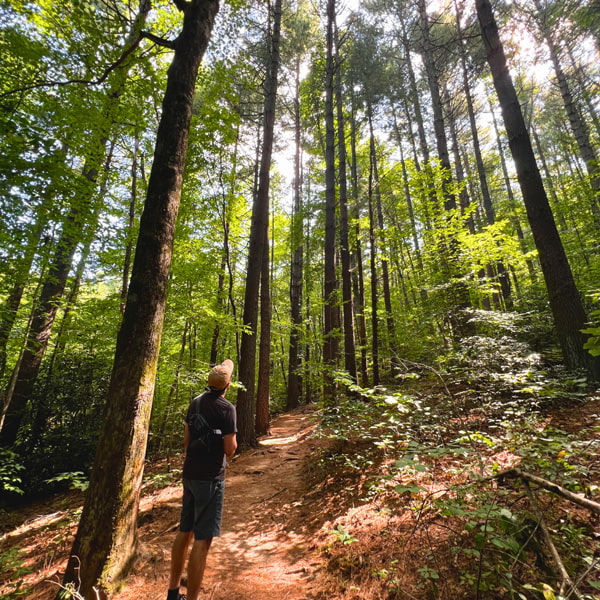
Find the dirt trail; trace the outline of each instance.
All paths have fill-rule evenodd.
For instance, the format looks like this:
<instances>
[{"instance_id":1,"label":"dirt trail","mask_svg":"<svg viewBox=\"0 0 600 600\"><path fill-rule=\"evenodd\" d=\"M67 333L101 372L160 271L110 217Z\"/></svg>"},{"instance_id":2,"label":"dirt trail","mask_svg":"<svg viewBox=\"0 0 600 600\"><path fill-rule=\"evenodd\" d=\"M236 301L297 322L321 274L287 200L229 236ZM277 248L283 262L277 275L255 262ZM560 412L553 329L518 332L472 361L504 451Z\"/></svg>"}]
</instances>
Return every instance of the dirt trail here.
<instances>
[{"instance_id":1,"label":"dirt trail","mask_svg":"<svg viewBox=\"0 0 600 600\"><path fill-rule=\"evenodd\" d=\"M306 487L301 474L303 461L313 448L310 437L313 425L310 409L301 409L274 419L272 426L272 435L261 440L259 447L235 458L228 468L225 504L221 537L214 540L209 557L203 588L205 597L214 600L303 600L312 597L311 589L319 562L310 548L311 541L303 524L303 497ZM114 596L115 600L151 599L160 600L165 597L170 548L174 535L170 530L178 520L180 492L180 486L172 486L144 499L141 506L143 524L141 528L142 557L123 591Z\"/></svg>"},{"instance_id":2,"label":"dirt trail","mask_svg":"<svg viewBox=\"0 0 600 600\"><path fill-rule=\"evenodd\" d=\"M261 439L259 447L234 458L227 471L226 495L221 537L215 539L208 559L203 598L215 600L304 600L317 597L319 556L315 551L311 529L319 528L323 520L306 519L311 501L302 474L303 461L314 449L316 443L310 436L314 425L311 408L303 407L275 419L272 424L272 435ZM0 574L0 595L14 591L14 584L20 580L27 600L52 600L61 577L76 529L81 495L71 495L42 502L12 513L0 529L0 553L18 552L18 558L9 571ZM140 507L139 532L140 550L138 559L122 590L113 596L113 600L165 600L171 547L179 517L182 484L178 482L163 487L154 485L155 492L144 491Z\"/></svg>"}]
</instances>

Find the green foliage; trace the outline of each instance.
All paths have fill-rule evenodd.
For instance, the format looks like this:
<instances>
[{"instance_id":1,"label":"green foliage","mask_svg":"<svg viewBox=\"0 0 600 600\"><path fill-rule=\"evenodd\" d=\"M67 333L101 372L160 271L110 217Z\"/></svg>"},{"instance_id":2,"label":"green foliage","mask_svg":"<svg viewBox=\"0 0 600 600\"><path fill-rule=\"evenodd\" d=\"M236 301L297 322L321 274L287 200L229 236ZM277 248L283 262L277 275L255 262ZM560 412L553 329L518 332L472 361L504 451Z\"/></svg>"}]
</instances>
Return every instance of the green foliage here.
<instances>
[{"instance_id":1,"label":"green foliage","mask_svg":"<svg viewBox=\"0 0 600 600\"><path fill-rule=\"evenodd\" d=\"M26 469L21 462L18 455L10 449L4 448L0 448L0 499L6 495L17 494L23 494L21 473Z\"/></svg>"},{"instance_id":2,"label":"green foliage","mask_svg":"<svg viewBox=\"0 0 600 600\"><path fill-rule=\"evenodd\" d=\"M600 356L600 324L594 325L583 330L583 333L590 335L583 347L588 350L592 356ZM600 322L600 310L591 311L590 318L596 322ZM595 294L591 297L597 302L600 301L600 294Z\"/></svg>"},{"instance_id":3,"label":"green foliage","mask_svg":"<svg viewBox=\"0 0 600 600\"><path fill-rule=\"evenodd\" d=\"M85 489L84 480L92 463L105 400L109 371L110 357L97 357L83 349L81 355L71 354L56 362L54 374L44 378L46 385L36 389L33 398L37 410L27 414L19 444L16 449L27 472L27 477L23 479L22 489L27 496L44 494L61 489Z\"/></svg>"},{"instance_id":4,"label":"green foliage","mask_svg":"<svg viewBox=\"0 0 600 600\"><path fill-rule=\"evenodd\" d=\"M336 528L330 531L335 537L338 542L344 545L350 545L358 541L357 539L340 524Z\"/></svg>"},{"instance_id":5,"label":"green foliage","mask_svg":"<svg viewBox=\"0 0 600 600\"><path fill-rule=\"evenodd\" d=\"M83 472L79 471L74 472L67 472L61 473L51 478L46 480L46 484L67 484L69 489L83 491L87 490L89 483Z\"/></svg>"},{"instance_id":6,"label":"green foliage","mask_svg":"<svg viewBox=\"0 0 600 600\"><path fill-rule=\"evenodd\" d=\"M4 593L0 594L0 600L14 600L30 593L30 588L23 588L23 576L31 573L31 568L23 566L23 558L20 548L15 546L0 553L0 573L6 574L10 574L10 581L7 585L7 589Z\"/></svg>"}]
</instances>

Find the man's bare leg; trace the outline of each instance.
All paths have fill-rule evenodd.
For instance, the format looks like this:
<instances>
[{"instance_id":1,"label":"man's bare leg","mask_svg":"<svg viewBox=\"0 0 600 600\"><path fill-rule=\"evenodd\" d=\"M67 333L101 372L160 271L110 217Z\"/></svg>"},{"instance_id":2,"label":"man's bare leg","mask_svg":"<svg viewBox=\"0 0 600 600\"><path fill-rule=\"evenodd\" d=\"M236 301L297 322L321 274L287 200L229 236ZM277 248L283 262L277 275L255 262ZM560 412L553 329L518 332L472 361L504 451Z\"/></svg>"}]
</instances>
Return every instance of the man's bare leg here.
<instances>
[{"instance_id":1,"label":"man's bare leg","mask_svg":"<svg viewBox=\"0 0 600 600\"><path fill-rule=\"evenodd\" d=\"M203 577L206 565L208 553L212 542L212 538L201 540L194 540L188 562L187 600L199 600Z\"/></svg>"},{"instance_id":2,"label":"man's bare leg","mask_svg":"<svg viewBox=\"0 0 600 600\"><path fill-rule=\"evenodd\" d=\"M184 567L188 548L194 532L184 532L178 531L172 546L171 555L171 563L170 572L169 589L175 589L180 587L180 582Z\"/></svg>"}]
</instances>

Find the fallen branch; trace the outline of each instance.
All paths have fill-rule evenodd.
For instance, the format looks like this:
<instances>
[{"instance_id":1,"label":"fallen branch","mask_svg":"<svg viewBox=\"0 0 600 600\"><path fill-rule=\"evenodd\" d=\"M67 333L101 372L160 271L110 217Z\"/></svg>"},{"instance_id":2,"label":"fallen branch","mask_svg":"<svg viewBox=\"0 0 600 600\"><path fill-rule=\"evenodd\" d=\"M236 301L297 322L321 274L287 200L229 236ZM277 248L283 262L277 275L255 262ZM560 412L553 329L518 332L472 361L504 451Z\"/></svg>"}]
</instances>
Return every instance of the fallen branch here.
<instances>
[{"instance_id":1,"label":"fallen branch","mask_svg":"<svg viewBox=\"0 0 600 600\"><path fill-rule=\"evenodd\" d=\"M567 597L573 597L577 600L581 600L581 596L575 585L571 579L566 569L554 544L547 526L544 521L542 512L538 505L528 480L525 480L524 483L527 495L535 518L542 532L543 538L557 569L562 581L560 591L562 596L568 586L569 589Z\"/></svg>"},{"instance_id":2,"label":"fallen branch","mask_svg":"<svg viewBox=\"0 0 600 600\"><path fill-rule=\"evenodd\" d=\"M514 468L495 475L493 479L512 478L519 478L527 482L533 483L566 499L573 503L578 505L600 515L600 504L587 498L583 495L572 492L555 483L526 472L518 468Z\"/></svg>"}]
</instances>

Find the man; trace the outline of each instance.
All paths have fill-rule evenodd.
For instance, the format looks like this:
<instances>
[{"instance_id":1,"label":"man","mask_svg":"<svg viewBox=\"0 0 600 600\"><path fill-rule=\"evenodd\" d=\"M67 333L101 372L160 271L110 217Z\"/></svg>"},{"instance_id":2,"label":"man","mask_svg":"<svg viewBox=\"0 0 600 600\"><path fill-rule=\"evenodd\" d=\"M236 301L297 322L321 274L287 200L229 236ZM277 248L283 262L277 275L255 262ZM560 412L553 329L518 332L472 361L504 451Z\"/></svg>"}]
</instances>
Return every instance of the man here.
<instances>
[{"instance_id":1,"label":"man","mask_svg":"<svg viewBox=\"0 0 600 600\"><path fill-rule=\"evenodd\" d=\"M193 400L188 409L185 425L184 445L186 453L183 470L183 484L184 490L179 530L172 547L170 576L167 600L185 600L186 596L178 592L189 545L193 536L194 540L189 556L187 571L187 600L198 600L208 553L213 537L219 536L224 494L226 459L233 456L237 448L235 407L224 398L230 384L233 365L232 360L225 360L222 364L215 366L209 373L207 391ZM213 440L208 446L194 442L195 428L192 424L198 413L202 415L212 430Z\"/></svg>"}]
</instances>

